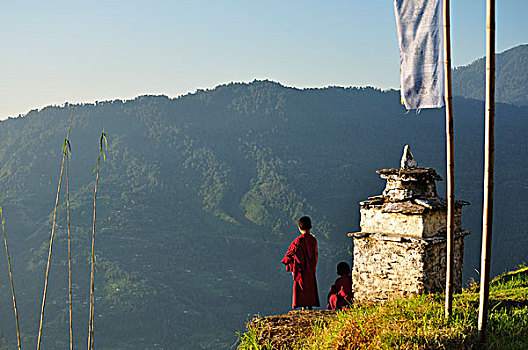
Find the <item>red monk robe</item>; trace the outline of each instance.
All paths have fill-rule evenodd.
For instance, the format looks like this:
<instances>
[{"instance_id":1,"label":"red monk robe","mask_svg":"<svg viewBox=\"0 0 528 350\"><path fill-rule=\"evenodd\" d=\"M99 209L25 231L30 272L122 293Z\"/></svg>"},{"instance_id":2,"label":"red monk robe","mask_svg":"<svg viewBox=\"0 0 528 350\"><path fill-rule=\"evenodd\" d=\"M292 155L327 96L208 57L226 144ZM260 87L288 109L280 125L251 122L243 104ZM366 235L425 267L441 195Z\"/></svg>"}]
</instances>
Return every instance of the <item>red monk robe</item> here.
<instances>
[{"instance_id":1,"label":"red monk robe","mask_svg":"<svg viewBox=\"0 0 528 350\"><path fill-rule=\"evenodd\" d=\"M316 276L316 267L318 259L317 239L310 233L304 233L299 236L291 243L285 256L281 261L286 267L287 271L292 272L294 281L293 288L292 308L303 307L320 306Z\"/></svg>"},{"instance_id":2,"label":"red monk robe","mask_svg":"<svg viewBox=\"0 0 528 350\"><path fill-rule=\"evenodd\" d=\"M350 305L352 301L352 280L350 274L345 274L337 279L331 289L328 295L328 303L327 310L338 310Z\"/></svg>"}]
</instances>

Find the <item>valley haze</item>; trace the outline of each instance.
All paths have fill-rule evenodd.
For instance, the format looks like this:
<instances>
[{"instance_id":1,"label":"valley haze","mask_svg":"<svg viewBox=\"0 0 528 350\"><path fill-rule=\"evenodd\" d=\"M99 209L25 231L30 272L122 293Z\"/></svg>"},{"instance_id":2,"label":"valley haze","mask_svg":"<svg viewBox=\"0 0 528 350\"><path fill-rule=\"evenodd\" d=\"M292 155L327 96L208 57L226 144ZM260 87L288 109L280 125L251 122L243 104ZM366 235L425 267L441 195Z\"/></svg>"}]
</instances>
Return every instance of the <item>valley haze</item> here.
<instances>
[{"instance_id":1,"label":"valley haze","mask_svg":"<svg viewBox=\"0 0 528 350\"><path fill-rule=\"evenodd\" d=\"M318 278L322 297L335 279L335 263L350 259L351 241L345 234L359 230L359 201L381 192L384 183L374 171L398 166L404 144L409 144L419 165L434 168L445 179L444 109L407 112L400 102L399 91L365 87L291 88L270 80L257 80L250 83L229 83L176 98L164 96L142 96L126 101L119 100L48 107L0 122L0 202L4 210L19 303L24 347L35 343L52 211L63 144L71 107L75 107L70 140L72 148L70 177L76 347L86 344L89 263L94 168L103 127L108 137L109 145L101 170L97 203L96 347L101 349L126 348L170 348L179 343L182 349L227 349L235 342L235 332L244 328L246 320L254 315L288 312L291 298L291 277L279 263L289 243L297 234L296 219L305 213L312 217L320 251ZM526 72L526 44L504 52L496 59L506 67L497 78L497 97L508 103L497 103L494 241L492 267L494 276L525 261L528 248L526 228L528 185L526 177L528 118ZM482 195L483 120L484 104L475 81L481 79L481 60L454 70L455 90L456 197L470 202L471 206L463 209L463 227L474 233L465 239L464 282L476 277L479 268ZM60 203L44 329L43 348L61 348L67 345L67 261L64 200ZM0 265L0 325L10 344L15 342L7 268ZM443 182L437 184L441 196L445 195Z\"/></svg>"}]
</instances>

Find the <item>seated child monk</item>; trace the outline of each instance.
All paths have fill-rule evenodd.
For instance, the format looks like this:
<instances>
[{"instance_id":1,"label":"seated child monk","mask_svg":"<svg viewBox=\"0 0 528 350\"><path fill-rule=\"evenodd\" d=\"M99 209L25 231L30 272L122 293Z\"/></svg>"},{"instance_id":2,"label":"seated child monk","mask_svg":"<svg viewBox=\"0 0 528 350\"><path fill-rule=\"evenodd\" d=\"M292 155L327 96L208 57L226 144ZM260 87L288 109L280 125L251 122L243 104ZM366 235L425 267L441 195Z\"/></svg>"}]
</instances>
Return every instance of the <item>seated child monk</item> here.
<instances>
[{"instance_id":1,"label":"seated child monk","mask_svg":"<svg viewBox=\"0 0 528 350\"><path fill-rule=\"evenodd\" d=\"M291 243L285 256L281 262L286 266L286 270L292 273L293 279L293 287L292 308L301 307L303 311L306 307L311 311L313 306L320 306L316 276L316 267L318 259L318 253L317 240L311 232L312 227L311 220L308 216L303 216L298 221L298 227L301 234Z\"/></svg>"},{"instance_id":2,"label":"seated child monk","mask_svg":"<svg viewBox=\"0 0 528 350\"><path fill-rule=\"evenodd\" d=\"M328 303L327 310L338 310L350 305L352 302L352 280L350 274L351 270L349 264L346 262L340 262L337 266L337 273L340 277L336 280L334 285L332 285L331 289L328 295Z\"/></svg>"}]
</instances>

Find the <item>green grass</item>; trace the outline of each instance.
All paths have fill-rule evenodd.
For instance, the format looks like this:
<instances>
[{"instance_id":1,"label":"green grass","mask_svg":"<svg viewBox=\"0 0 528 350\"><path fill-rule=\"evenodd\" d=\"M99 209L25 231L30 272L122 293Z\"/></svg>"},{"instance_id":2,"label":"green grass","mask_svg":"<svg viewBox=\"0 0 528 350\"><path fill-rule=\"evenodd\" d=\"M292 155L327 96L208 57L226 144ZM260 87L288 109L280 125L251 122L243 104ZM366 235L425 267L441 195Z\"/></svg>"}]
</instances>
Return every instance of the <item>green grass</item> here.
<instances>
[{"instance_id":1,"label":"green grass","mask_svg":"<svg viewBox=\"0 0 528 350\"><path fill-rule=\"evenodd\" d=\"M440 294L421 295L409 299L392 301L384 304L354 306L351 310L341 311L324 322L314 321L312 328L312 332L301 340L282 344L282 348L298 349L476 349L478 308L479 300L478 286L474 285L458 295L454 297L452 318L447 323L444 317L444 296ZM521 267L517 270L497 277L490 284L490 308L487 335L488 349L528 349L528 267ZM270 339L259 339L260 330L250 326L247 332L240 337L239 349L269 349Z\"/></svg>"}]
</instances>

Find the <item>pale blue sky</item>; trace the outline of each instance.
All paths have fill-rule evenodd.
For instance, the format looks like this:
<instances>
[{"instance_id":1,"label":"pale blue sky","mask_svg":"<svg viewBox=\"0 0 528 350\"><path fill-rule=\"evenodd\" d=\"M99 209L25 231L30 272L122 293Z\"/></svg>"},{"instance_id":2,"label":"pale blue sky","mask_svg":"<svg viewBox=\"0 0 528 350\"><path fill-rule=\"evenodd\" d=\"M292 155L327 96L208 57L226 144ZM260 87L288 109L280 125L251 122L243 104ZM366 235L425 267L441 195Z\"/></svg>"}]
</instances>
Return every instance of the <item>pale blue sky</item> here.
<instances>
[{"instance_id":1,"label":"pale blue sky","mask_svg":"<svg viewBox=\"0 0 528 350\"><path fill-rule=\"evenodd\" d=\"M95 1L0 1L0 118L17 115L52 104L101 101L111 99L130 99L143 94L165 94L173 97L233 81L251 81L255 79L270 79L289 86L303 87L346 86L374 86L382 88L399 88L399 57L392 0L329 0L325 1L297 0L217 0L127 1L117 0ZM485 54L485 0L451 0L453 66L465 65ZM499 52L528 41L528 0L498 0L497 5L497 48Z\"/></svg>"}]
</instances>

